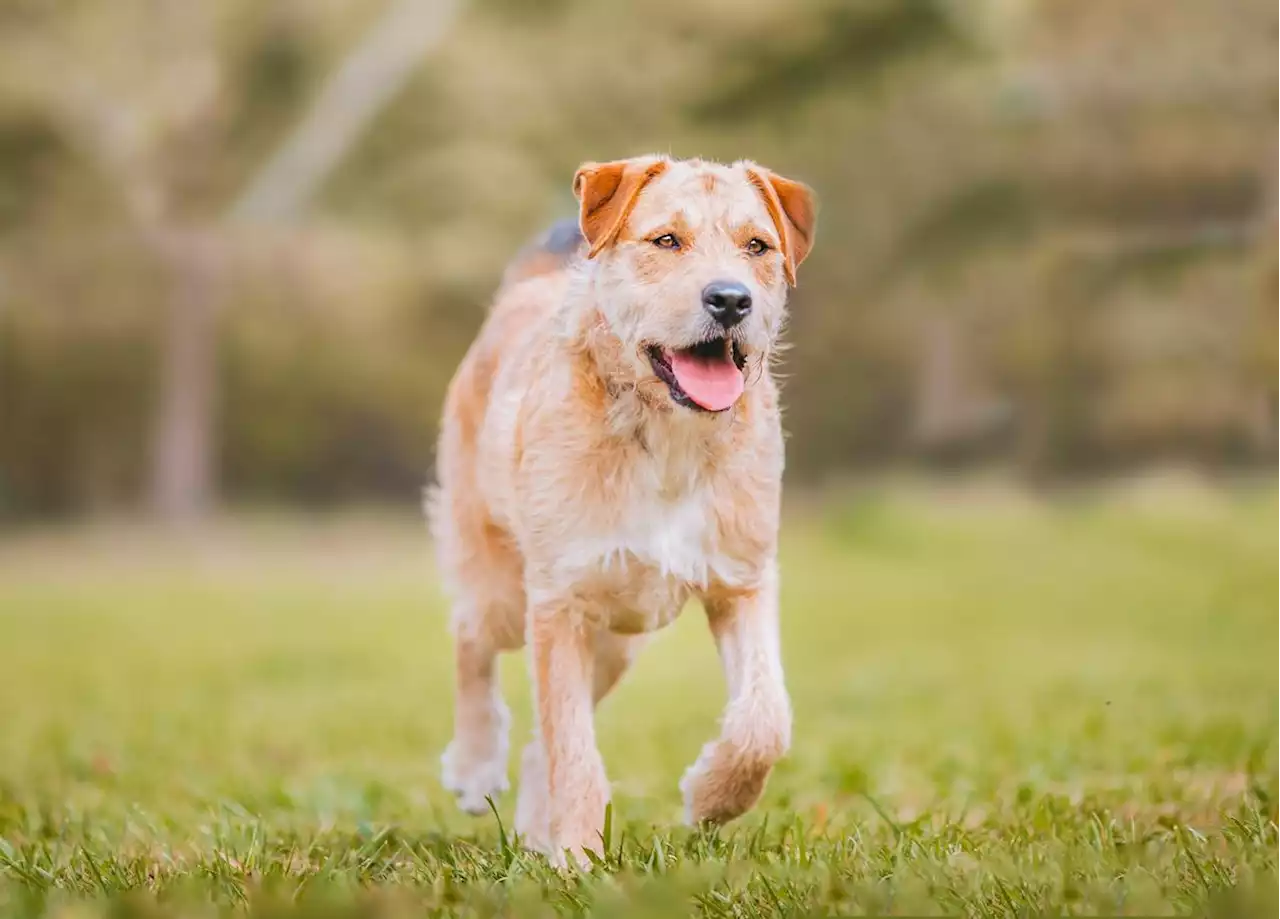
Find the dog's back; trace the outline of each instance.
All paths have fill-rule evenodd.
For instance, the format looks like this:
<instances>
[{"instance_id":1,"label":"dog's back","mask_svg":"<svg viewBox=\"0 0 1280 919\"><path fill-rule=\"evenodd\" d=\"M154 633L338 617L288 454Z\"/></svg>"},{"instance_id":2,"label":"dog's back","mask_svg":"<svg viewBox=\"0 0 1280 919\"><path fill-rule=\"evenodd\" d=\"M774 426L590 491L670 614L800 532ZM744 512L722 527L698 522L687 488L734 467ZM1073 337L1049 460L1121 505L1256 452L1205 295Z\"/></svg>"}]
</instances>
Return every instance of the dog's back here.
<instances>
[{"instance_id":1,"label":"dog's back","mask_svg":"<svg viewBox=\"0 0 1280 919\"><path fill-rule=\"evenodd\" d=\"M584 241L576 222L565 220L556 223L518 253L507 266L501 284L482 330L470 349L451 386L445 411L445 418L458 417L464 423L481 419L498 365L499 355L553 310L560 299L557 295L563 287L565 270L573 260L582 254Z\"/></svg>"},{"instance_id":2,"label":"dog's back","mask_svg":"<svg viewBox=\"0 0 1280 919\"><path fill-rule=\"evenodd\" d=\"M451 420L455 419L464 427L473 429L483 417L501 353L512 351L511 345L522 340L541 321L546 319L555 310L565 283L565 268L582 253L584 240L575 221L559 221L519 252L508 265L486 321L459 368L448 393L444 416L446 431ZM475 430L463 432L471 438Z\"/></svg>"},{"instance_id":3,"label":"dog's back","mask_svg":"<svg viewBox=\"0 0 1280 919\"><path fill-rule=\"evenodd\" d=\"M517 253L505 270L502 286L507 287L528 279L562 270L573 259L584 251L584 240L576 220L565 219L557 222L550 227L539 237Z\"/></svg>"},{"instance_id":4,"label":"dog's back","mask_svg":"<svg viewBox=\"0 0 1280 919\"><path fill-rule=\"evenodd\" d=\"M437 460L437 486L428 491L426 509L445 578L491 585L493 597L523 597L522 585L503 582L502 572L518 572L521 566L506 541L496 530L476 480L479 464L478 443L503 355L515 353L538 336L537 328L552 317L563 297L569 265L584 252L584 240L575 221L559 221L519 252L508 266L484 325L461 363L446 395ZM492 636L499 645L507 648L520 642L522 609L511 609L508 616L494 615L488 620L504 634Z\"/></svg>"}]
</instances>

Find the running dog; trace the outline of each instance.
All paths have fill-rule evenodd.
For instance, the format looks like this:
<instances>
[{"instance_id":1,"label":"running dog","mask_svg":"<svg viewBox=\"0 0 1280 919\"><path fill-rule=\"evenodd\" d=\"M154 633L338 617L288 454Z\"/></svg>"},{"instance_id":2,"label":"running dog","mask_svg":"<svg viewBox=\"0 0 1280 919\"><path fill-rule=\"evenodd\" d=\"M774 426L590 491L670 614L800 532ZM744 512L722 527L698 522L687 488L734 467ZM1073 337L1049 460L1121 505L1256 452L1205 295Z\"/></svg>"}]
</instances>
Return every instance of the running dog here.
<instances>
[{"instance_id":1,"label":"running dog","mask_svg":"<svg viewBox=\"0 0 1280 919\"><path fill-rule=\"evenodd\" d=\"M455 737L443 756L443 781L470 813L507 787L509 714L496 684L496 654L529 646L536 705L536 734L523 751L515 826L527 844L561 864L599 849L609 786L594 735L593 709L620 679L648 634L672 622L691 596L701 601L723 665L729 696L718 738L707 744L680 784L690 822L722 822L740 815L760 798L771 769L789 747L792 720L779 649L777 543L783 450L777 386L769 369L785 319L787 293L815 238L815 207L811 189L749 161L730 165L649 156L581 166L572 183L580 208L578 227L558 227L510 267L488 318L447 390L438 453L438 486L428 504L442 572L452 595L456 661Z\"/></svg>"}]
</instances>

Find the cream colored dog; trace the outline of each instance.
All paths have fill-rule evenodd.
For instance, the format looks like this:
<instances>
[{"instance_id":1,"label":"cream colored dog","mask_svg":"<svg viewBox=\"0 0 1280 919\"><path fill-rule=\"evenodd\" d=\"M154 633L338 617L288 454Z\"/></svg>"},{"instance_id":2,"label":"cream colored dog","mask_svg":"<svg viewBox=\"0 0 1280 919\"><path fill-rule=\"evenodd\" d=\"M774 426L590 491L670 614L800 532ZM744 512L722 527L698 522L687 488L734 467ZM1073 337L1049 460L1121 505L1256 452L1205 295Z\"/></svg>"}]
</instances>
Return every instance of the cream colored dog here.
<instances>
[{"instance_id":1,"label":"cream colored dog","mask_svg":"<svg viewBox=\"0 0 1280 919\"><path fill-rule=\"evenodd\" d=\"M653 157L583 166L574 177L582 238L570 232L516 263L448 392L438 453L439 488L431 509L441 566L453 594L457 685L455 738L443 756L444 782L473 813L506 787L508 713L496 684L495 655L530 645L538 728L523 754L515 827L528 843L558 862L599 849L609 786L593 732L594 707L618 682L647 634L670 623L692 595L704 606L724 669L729 697L719 738L709 743L681 782L688 820L721 822L741 814L759 799L771 768L790 745L791 716L779 652L776 548L783 452L777 389L768 369L784 319L787 290L814 240L814 205L809 189L747 161L727 165Z\"/></svg>"}]
</instances>

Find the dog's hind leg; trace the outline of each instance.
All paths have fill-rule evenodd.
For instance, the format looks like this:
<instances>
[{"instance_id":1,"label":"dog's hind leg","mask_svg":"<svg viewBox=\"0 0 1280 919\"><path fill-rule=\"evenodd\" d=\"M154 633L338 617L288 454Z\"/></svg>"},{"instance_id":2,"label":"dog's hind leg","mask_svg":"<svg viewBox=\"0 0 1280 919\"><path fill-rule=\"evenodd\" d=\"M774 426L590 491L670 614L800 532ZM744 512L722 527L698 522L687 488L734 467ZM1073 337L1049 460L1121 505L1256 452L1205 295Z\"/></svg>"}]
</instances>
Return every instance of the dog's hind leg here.
<instances>
[{"instance_id":1,"label":"dog's hind leg","mask_svg":"<svg viewBox=\"0 0 1280 919\"><path fill-rule=\"evenodd\" d=\"M473 471L463 456L451 464L442 464L458 482L454 487L435 490L428 494L427 511L436 543L440 573L454 601L451 619L455 656L455 712L454 737L442 756L442 784L456 795L461 808L476 815L488 811L487 797L495 797L508 787L507 775L509 712L498 687L497 653L522 647L524 600L520 558L510 540L489 518L475 498ZM446 446L457 447L457 430L450 431L455 436L442 438L442 456L454 456Z\"/></svg>"},{"instance_id":2,"label":"dog's hind leg","mask_svg":"<svg viewBox=\"0 0 1280 919\"><path fill-rule=\"evenodd\" d=\"M460 808L474 815L488 811L487 797L495 797L508 788L507 774L509 711L502 698L498 684L496 669L498 648L486 633L468 634L459 630L455 636L456 685L454 738L442 756L442 783L456 795Z\"/></svg>"},{"instance_id":3,"label":"dog's hind leg","mask_svg":"<svg viewBox=\"0 0 1280 919\"><path fill-rule=\"evenodd\" d=\"M523 626L524 595L520 580L519 561L512 548L490 531L482 537L446 542L442 568L448 572L456 599L452 620L456 670L454 738L442 756L442 783L457 796L460 807L472 815L488 812L487 797L495 797L508 788L507 776L509 711L502 698L498 683L497 658L499 652L518 649L524 643Z\"/></svg>"}]
</instances>

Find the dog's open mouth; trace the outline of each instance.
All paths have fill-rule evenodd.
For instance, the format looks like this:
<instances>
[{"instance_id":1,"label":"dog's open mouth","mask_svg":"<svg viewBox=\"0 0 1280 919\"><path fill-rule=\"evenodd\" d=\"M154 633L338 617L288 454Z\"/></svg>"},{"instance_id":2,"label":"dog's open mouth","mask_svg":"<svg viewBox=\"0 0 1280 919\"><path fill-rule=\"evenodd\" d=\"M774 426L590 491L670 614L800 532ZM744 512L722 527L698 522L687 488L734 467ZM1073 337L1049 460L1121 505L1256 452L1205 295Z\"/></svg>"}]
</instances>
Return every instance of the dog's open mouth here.
<instances>
[{"instance_id":1,"label":"dog's open mouth","mask_svg":"<svg viewBox=\"0 0 1280 919\"><path fill-rule=\"evenodd\" d=\"M670 349L656 345L648 346L647 352L655 374L669 387L673 401L690 408L712 412L723 411L731 407L741 395L745 386L743 371L746 359L739 346L729 338L718 337L688 348Z\"/></svg>"}]
</instances>

